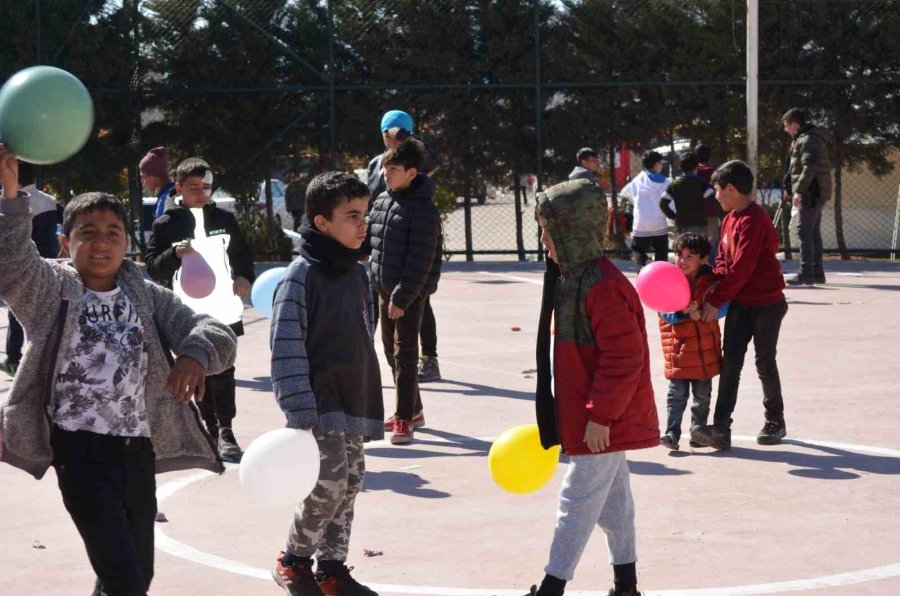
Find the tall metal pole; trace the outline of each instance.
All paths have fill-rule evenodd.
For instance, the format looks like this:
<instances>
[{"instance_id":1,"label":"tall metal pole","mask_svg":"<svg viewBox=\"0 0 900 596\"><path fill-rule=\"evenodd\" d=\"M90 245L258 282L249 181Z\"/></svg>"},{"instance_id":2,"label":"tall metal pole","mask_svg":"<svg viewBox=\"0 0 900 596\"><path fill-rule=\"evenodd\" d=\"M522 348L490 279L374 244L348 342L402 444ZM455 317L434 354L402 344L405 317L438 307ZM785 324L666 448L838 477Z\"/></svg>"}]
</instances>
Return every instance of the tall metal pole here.
<instances>
[{"instance_id":1,"label":"tall metal pole","mask_svg":"<svg viewBox=\"0 0 900 596\"><path fill-rule=\"evenodd\" d=\"M747 15L746 66L747 70L746 79L747 136L747 163L756 177L758 173L758 43L759 21L759 0L747 0Z\"/></svg>"},{"instance_id":2,"label":"tall metal pole","mask_svg":"<svg viewBox=\"0 0 900 596\"><path fill-rule=\"evenodd\" d=\"M543 153L542 138L542 108L540 34L540 0L533 0L533 38L534 78L534 97L536 156L535 167L536 182L535 203L537 203L537 192L543 191L542 178L542 157ZM540 230L538 230L537 243L538 261L543 260L543 252L540 242Z\"/></svg>"},{"instance_id":3,"label":"tall metal pole","mask_svg":"<svg viewBox=\"0 0 900 596\"><path fill-rule=\"evenodd\" d=\"M330 165L333 170L337 168L335 119L335 84L334 61L334 33L332 0L328 0L327 4L328 34L328 70L327 74L328 78L329 96L329 140Z\"/></svg>"}]
</instances>

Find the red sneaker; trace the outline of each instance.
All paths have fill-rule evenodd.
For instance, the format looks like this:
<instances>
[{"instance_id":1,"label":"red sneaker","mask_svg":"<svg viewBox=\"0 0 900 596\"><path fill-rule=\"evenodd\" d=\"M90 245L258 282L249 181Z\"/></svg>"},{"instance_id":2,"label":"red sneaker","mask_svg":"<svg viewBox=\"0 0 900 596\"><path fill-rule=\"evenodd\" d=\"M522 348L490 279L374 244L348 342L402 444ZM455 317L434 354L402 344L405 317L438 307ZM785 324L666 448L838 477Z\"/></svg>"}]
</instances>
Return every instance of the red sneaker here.
<instances>
[{"instance_id":1,"label":"red sneaker","mask_svg":"<svg viewBox=\"0 0 900 596\"><path fill-rule=\"evenodd\" d=\"M288 594L292 596L324 596L314 573L304 565L294 565L289 567L282 564L285 553L281 552L277 558L274 568L272 570L272 576L275 582Z\"/></svg>"},{"instance_id":2,"label":"red sneaker","mask_svg":"<svg viewBox=\"0 0 900 596\"><path fill-rule=\"evenodd\" d=\"M421 411L414 414L412 422L413 429L417 429L425 426L424 413ZM384 431L392 431L394 426L396 416L392 416L384 421Z\"/></svg>"},{"instance_id":3,"label":"red sneaker","mask_svg":"<svg viewBox=\"0 0 900 596\"><path fill-rule=\"evenodd\" d=\"M413 443L413 428L411 422L406 420L397 419L394 423L393 430L390 440L391 443L397 445Z\"/></svg>"}]
</instances>

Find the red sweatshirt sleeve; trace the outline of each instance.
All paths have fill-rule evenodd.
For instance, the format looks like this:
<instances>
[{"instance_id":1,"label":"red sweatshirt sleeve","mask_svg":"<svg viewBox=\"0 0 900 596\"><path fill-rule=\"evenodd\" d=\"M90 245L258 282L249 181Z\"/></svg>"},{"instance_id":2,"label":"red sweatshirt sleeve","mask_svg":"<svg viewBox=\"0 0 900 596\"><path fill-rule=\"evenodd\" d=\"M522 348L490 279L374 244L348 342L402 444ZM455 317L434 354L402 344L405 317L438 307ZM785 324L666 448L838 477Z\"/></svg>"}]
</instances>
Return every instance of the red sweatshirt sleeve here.
<instances>
[{"instance_id":1,"label":"red sweatshirt sleeve","mask_svg":"<svg viewBox=\"0 0 900 596\"><path fill-rule=\"evenodd\" d=\"M761 225L753 225L752 217L745 217L738 221L730 234L729 242L733 244L733 248L720 244L726 251L733 251L730 259L722 253L717 259L716 274L722 276L716 289L707 298L707 303L717 308L731 301L744 287L751 278L755 270L766 239L766 229Z\"/></svg>"},{"instance_id":2,"label":"red sweatshirt sleeve","mask_svg":"<svg viewBox=\"0 0 900 596\"><path fill-rule=\"evenodd\" d=\"M620 418L634 396L642 374L646 345L642 331L643 324L641 306L635 295L631 301L628 294L612 280L607 279L596 285L588 297L587 306L598 354L596 367L586 402L587 413L590 420L605 426Z\"/></svg>"}]
</instances>

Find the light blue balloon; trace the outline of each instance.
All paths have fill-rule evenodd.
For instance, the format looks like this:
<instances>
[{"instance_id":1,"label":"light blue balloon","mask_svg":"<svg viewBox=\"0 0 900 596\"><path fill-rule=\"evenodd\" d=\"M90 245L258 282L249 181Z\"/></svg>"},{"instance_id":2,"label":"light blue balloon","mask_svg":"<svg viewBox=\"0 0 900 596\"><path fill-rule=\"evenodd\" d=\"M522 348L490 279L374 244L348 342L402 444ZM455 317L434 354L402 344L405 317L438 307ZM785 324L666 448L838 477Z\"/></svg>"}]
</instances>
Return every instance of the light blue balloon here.
<instances>
[{"instance_id":1,"label":"light blue balloon","mask_svg":"<svg viewBox=\"0 0 900 596\"><path fill-rule=\"evenodd\" d=\"M273 305L276 287L283 278L287 268L285 267L279 267L267 270L258 276L253 285L251 291L251 301L255 309L268 319L271 319L273 314Z\"/></svg>"}]
</instances>

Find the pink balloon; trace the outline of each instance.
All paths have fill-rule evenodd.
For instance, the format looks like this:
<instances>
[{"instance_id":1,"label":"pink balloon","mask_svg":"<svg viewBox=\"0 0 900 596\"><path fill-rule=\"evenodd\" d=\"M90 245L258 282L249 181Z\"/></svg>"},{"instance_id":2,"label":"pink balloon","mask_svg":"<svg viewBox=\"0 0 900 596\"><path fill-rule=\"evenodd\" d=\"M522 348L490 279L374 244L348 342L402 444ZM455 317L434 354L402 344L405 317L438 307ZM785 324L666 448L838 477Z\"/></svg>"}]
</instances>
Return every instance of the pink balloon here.
<instances>
[{"instance_id":1,"label":"pink balloon","mask_svg":"<svg viewBox=\"0 0 900 596\"><path fill-rule=\"evenodd\" d=\"M192 251L182 256L182 266L180 282L185 294L192 298L199 299L205 298L211 294L215 288L216 284L216 280L214 272L199 252Z\"/></svg>"},{"instance_id":2,"label":"pink balloon","mask_svg":"<svg viewBox=\"0 0 900 596\"><path fill-rule=\"evenodd\" d=\"M637 278L636 287L639 297L646 306L654 311L665 312L672 312L684 309L691 303L690 287L687 279L683 272L673 264L662 261L655 261L642 268Z\"/></svg>"}]
</instances>

